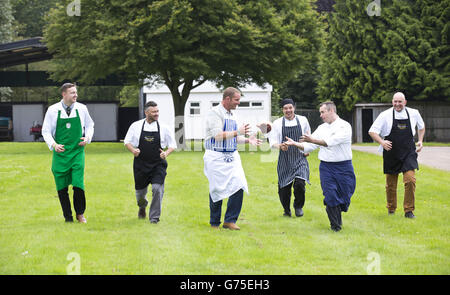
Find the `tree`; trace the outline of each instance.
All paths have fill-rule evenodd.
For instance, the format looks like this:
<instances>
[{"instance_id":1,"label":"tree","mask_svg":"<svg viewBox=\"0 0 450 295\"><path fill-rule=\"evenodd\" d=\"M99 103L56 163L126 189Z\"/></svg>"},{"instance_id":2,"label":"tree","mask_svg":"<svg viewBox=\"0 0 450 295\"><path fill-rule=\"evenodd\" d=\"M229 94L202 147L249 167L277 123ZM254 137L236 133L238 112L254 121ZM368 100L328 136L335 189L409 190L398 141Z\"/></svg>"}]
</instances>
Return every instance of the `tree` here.
<instances>
[{"instance_id":1,"label":"tree","mask_svg":"<svg viewBox=\"0 0 450 295\"><path fill-rule=\"evenodd\" d=\"M318 88L319 100L334 100L340 110L349 110L359 101L379 99L385 95L386 82L383 78L383 72L382 59L385 54L382 45L382 32L387 29L380 17L369 17L366 10L368 2L355 0L337 1L334 6L335 12L330 14L328 18L329 26L329 32L325 48L322 54L319 70L321 75Z\"/></svg>"},{"instance_id":2,"label":"tree","mask_svg":"<svg viewBox=\"0 0 450 295\"><path fill-rule=\"evenodd\" d=\"M394 1L389 9L383 10L384 16L389 28L385 35L383 46L386 50L385 63L385 80L394 82L393 89L404 89L409 100L450 100L450 26L449 22L450 16L450 0L418 0L414 1Z\"/></svg>"},{"instance_id":3,"label":"tree","mask_svg":"<svg viewBox=\"0 0 450 295\"><path fill-rule=\"evenodd\" d=\"M304 67L300 68L295 78L290 80L278 87L274 86L274 92L277 92L280 98L291 98L295 101L297 106L303 109L313 108L313 109L317 107L318 98L317 91L317 83L320 78L320 74L318 70L318 54L315 63L308 68ZM332 7L336 2L332 0L318 0L313 7L318 11L320 15L319 20L324 22L324 28L325 26L326 14L333 11ZM275 106L274 104L272 113L275 114L274 110L281 112L277 101Z\"/></svg>"},{"instance_id":4,"label":"tree","mask_svg":"<svg viewBox=\"0 0 450 295\"><path fill-rule=\"evenodd\" d=\"M11 5L10 0L7 0L0 2L0 44L7 43L12 41L14 36L13 24L14 18L12 14L12 9ZM12 92L11 88L7 87L0 87L0 101L4 101L4 100L8 99Z\"/></svg>"},{"instance_id":5,"label":"tree","mask_svg":"<svg viewBox=\"0 0 450 295\"><path fill-rule=\"evenodd\" d=\"M389 2L380 0L382 10L376 11L369 10L376 1L345 0L337 2L334 6L335 12L329 15L329 33L323 54L320 69L321 77L318 88L320 100L334 100L341 109L350 110L357 102L381 102L390 101L394 92L403 91L409 100L434 99L449 99L449 38L449 29L448 20L450 16L449 0L440 1L436 0L417 1L401 0Z\"/></svg>"},{"instance_id":6,"label":"tree","mask_svg":"<svg viewBox=\"0 0 450 295\"><path fill-rule=\"evenodd\" d=\"M14 0L12 2L14 18L18 21L18 35L22 37L28 38L35 37L43 35L44 19L45 14L50 10L50 8L55 6L55 3L59 0Z\"/></svg>"},{"instance_id":7,"label":"tree","mask_svg":"<svg viewBox=\"0 0 450 295\"><path fill-rule=\"evenodd\" d=\"M317 15L307 0L282 0L278 1L260 0L251 1L237 0L165 0L157 1L135 0L84 0L80 6L80 16L67 16L65 4L50 12L44 35L48 47L55 57L56 69L52 74L52 78L60 80L68 78L82 82L88 82L115 73L121 73L131 84L142 85L144 79L150 77L155 81L164 82L170 90L174 101L176 115L183 115L185 103L191 90L208 80L214 81L219 86L229 85L240 86L252 82L260 85L285 81L293 77L299 68L311 66L315 61L321 42L321 27L317 19Z\"/></svg>"}]
</instances>

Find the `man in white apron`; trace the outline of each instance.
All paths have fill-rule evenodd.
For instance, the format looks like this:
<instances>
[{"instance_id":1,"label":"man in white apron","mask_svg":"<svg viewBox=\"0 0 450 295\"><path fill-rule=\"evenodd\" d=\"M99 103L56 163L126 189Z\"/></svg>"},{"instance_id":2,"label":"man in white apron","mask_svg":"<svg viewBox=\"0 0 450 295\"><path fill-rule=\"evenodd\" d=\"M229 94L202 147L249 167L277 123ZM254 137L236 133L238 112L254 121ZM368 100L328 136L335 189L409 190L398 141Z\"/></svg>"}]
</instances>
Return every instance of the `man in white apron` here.
<instances>
[{"instance_id":1,"label":"man in white apron","mask_svg":"<svg viewBox=\"0 0 450 295\"><path fill-rule=\"evenodd\" d=\"M221 214L222 200L228 198L227 208L223 225L223 227L233 230L241 229L236 225L242 206L244 190L248 195L248 188L246 179L237 148L237 143L249 143L253 145L260 145L262 142L254 137L247 138L243 137L248 134L250 130L249 124L245 124L238 128L235 117L231 111L235 109L239 105L241 95L240 91L235 88L230 87L225 89L222 102L210 110L205 119L205 144L204 165L204 172L209 181L210 225L214 228L218 228L221 222Z\"/></svg>"}]
</instances>

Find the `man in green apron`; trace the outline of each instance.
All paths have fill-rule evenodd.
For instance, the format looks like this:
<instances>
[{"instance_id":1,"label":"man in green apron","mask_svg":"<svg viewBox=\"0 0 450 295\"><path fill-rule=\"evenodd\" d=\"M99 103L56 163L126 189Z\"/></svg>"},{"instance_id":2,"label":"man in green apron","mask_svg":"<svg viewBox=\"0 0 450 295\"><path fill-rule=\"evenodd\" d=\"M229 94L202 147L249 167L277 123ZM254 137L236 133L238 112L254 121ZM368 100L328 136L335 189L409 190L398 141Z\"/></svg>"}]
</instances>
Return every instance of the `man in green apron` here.
<instances>
[{"instance_id":1,"label":"man in green apron","mask_svg":"<svg viewBox=\"0 0 450 295\"><path fill-rule=\"evenodd\" d=\"M84 214L86 206L84 182L84 173L85 153L84 148L92 139L94 128L94 123L85 105L77 102L77 92L76 85L69 83L65 83L61 88L62 100L48 108L43 124L42 132L44 139L49 147L53 152L52 167L51 169L54 176L57 191L64 217L67 222L73 222L72 210L68 192L69 185L73 185L73 201L77 220L82 223L87 223Z\"/></svg>"}]
</instances>

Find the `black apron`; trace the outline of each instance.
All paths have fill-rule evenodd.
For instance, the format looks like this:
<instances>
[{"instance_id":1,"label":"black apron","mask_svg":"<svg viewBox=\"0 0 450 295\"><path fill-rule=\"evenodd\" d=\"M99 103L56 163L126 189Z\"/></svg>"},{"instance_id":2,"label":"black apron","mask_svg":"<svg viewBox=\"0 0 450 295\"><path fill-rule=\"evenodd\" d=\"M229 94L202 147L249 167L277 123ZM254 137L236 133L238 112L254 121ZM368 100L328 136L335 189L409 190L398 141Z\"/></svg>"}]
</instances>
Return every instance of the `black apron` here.
<instances>
[{"instance_id":1,"label":"black apron","mask_svg":"<svg viewBox=\"0 0 450 295\"><path fill-rule=\"evenodd\" d=\"M145 120L144 120L138 147L140 150L139 156L134 158L133 166L135 183L135 189L140 190L146 188L151 183L164 184L167 166L167 161L160 158L160 151L161 147L160 142L160 127L157 121L157 131L144 131Z\"/></svg>"},{"instance_id":2,"label":"black apron","mask_svg":"<svg viewBox=\"0 0 450 295\"><path fill-rule=\"evenodd\" d=\"M303 179L309 183L309 166L305 156L303 152L295 146L289 146L287 151L283 151L280 149L278 160L277 168L278 178L278 184L281 189L291 183L296 177ZM285 127L285 119L283 116L282 123L282 141L285 141L286 136L296 141L300 139L302 135L302 129L299 121L297 115L296 118L297 126Z\"/></svg>"},{"instance_id":3,"label":"black apron","mask_svg":"<svg viewBox=\"0 0 450 295\"><path fill-rule=\"evenodd\" d=\"M383 150L383 162L384 174L399 174L411 170L418 169L417 153L416 150L411 126L409 114L405 108L408 118L406 119L395 119L395 110L393 110L393 125L390 134L384 139L392 142L392 149L389 151Z\"/></svg>"}]
</instances>

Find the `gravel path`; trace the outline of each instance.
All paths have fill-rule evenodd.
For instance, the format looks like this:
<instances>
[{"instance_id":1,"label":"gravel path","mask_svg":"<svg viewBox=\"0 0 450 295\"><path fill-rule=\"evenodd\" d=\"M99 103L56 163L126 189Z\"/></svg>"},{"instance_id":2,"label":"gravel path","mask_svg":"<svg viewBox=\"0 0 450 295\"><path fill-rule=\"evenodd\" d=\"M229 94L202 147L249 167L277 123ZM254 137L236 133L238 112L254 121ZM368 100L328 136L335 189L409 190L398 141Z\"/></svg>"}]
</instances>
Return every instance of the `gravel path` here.
<instances>
[{"instance_id":1,"label":"gravel path","mask_svg":"<svg viewBox=\"0 0 450 295\"><path fill-rule=\"evenodd\" d=\"M446 171L450 171L450 147L429 147L425 146L422 151L418 153L418 160L419 164L421 164ZM378 152L378 146L363 146L353 145L352 148L354 150L372 153L377 154L381 156L382 154Z\"/></svg>"}]
</instances>

